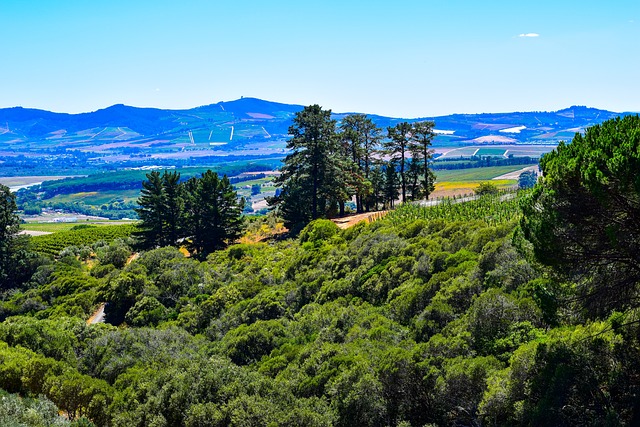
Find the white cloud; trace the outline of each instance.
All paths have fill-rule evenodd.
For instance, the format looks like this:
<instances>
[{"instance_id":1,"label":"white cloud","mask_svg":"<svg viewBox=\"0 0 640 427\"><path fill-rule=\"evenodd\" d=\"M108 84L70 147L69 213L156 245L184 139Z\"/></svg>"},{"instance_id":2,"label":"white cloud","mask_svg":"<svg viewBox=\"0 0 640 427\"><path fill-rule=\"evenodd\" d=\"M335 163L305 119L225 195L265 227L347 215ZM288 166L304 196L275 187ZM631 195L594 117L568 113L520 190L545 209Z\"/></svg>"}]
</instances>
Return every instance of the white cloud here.
<instances>
[{"instance_id":1,"label":"white cloud","mask_svg":"<svg viewBox=\"0 0 640 427\"><path fill-rule=\"evenodd\" d=\"M523 34L519 34L518 38L519 37L523 38L524 37L530 38L535 37L539 37L540 35L536 33L521 33Z\"/></svg>"}]
</instances>

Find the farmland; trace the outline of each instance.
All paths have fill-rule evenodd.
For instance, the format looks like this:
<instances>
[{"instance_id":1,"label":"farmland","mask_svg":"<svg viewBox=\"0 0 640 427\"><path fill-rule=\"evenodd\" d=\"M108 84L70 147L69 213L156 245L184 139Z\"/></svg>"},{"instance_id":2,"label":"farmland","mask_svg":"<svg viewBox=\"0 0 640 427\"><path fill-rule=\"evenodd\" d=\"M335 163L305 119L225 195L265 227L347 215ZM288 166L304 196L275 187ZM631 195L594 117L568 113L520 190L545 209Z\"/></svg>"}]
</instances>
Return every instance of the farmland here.
<instances>
[{"instance_id":1,"label":"farmland","mask_svg":"<svg viewBox=\"0 0 640 427\"><path fill-rule=\"evenodd\" d=\"M514 166L504 166L481 168L454 170L441 170L436 172L436 183L451 182L472 182L490 180L496 177L504 174L522 169L522 166L518 165Z\"/></svg>"},{"instance_id":2,"label":"farmland","mask_svg":"<svg viewBox=\"0 0 640 427\"><path fill-rule=\"evenodd\" d=\"M135 225L129 224L127 225L89 226L87 228L77 229L61 230L51 234L39 236L35 236L30 239L30 245L33 250L40 253L57 256L61 250L70 246L74 246L79 247L89 245L102 240L109 242L119 238L123 239L129 237L135 229Z\"/></svg>"},{"instance_id":3,"label":"farmland","mask_svg":"<svg viewBox=\"0 0 640 427\"><path fill-rule=\"evenodd\" d=\"M99 227L107 226L131 224L131 221L115 221L93 220L86 220L88 221L76 222L34 222L21 224L20 229L23 230L35 231L51 233L56 233L66 231L81 229L86 226Z\"/></svg>"},{"instance_id":4,"label":"farmland","mask_svg":"<svg viewBox=\"0 0 640 427\"><path fill-rule=\"evenodd\" d=\"M447 158L447 159L460 157L483 156L491 156L506 157L510 155L517 157L527 156L534 157L539 157L544 154L551 151L557 145L545 144L538 145L530 144L510 144L508 145L476 145L454 146L436 146L434 150L436 154L440 154L442 159Z\"/></svg>"}]
</instances>

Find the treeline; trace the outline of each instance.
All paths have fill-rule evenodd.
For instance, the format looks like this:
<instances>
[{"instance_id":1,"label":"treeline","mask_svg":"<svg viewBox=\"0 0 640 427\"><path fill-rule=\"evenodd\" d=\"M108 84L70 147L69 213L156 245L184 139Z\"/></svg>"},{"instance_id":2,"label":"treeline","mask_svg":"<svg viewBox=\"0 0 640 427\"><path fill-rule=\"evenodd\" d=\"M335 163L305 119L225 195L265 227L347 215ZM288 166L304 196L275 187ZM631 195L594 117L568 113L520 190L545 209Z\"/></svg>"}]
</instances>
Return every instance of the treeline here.
<instances>
[{"instance_id":1,"label":"treeline","mask_svg":"<svg viewBox=\"0 0 640 427\"><path fill-rule=\"evenodd\" d=\"M127 202L116 199L97 205L86 203L82 201L70 202L55 201L51 200L54 196L84 192L118 191L135 190L140 189L140 184L146 177L147 171L119 171L65 179L45 182L38 186L22 189L17 192L17 205L19 210L28 215L36 215L41 213L43 208L59 209L69 213L74 213L111 219L136 218L137 216L135 209L139 207L136 202ZM269 162L259 162L255 164L249 164L222 166L220 170L239 175L246 172L259 172L269 170ZM228 179L231 184L237 184L254 179L265 178L265 174L258 173L250 176L235 176ZM181 180L185 181L202 173L208 169L195 168L181 171Z\"/></svg>"},{"instance_id":2,"label":"treeline","mask_svg":"<svg viewBox=\"0 0 640 427\"><path fill-rule=\"evenodd\" d=\"M524 156L520 157L511 156L506 158L493 156L473 156L466 158L462 157L456 158L455 157L439 158L435 159L431 164L431 168L434 170L449 170L466 169L484 167L522 165L528 165L537 164L539 160L537 157Z\"/></svg>"},{"instance_id":3,"label":"treeline","mask_svg":"<svg viewBox=\"0 0 640 427\"><path fill-rule=\"evenodd\" d=\"M139 189L142 181L146 179L146 175L149 171L136 170L134 171L122 171L96 174L86 177L66 178L61 180L47 181L38 186L28 189L21 190L18 194L19 202L27 198L25 193L41 193L40 199L48 199L60 194L71 194L81 192L124 190ZM245 172L260 172L266 170L262 167L256 167L255 169L250 167L227 167L219 169L224 175L239 174ZM182 180L185 181L192 177L198 176L209 169L206 168L195 168L180 171ZM229 181L233 184L252 179L254 177L234 177Z\"/></svg>"},{"instance_id":4,"label":"treeline","mask_svg":"<svg viewBox=\"0 0 640 427\"><path fill-rule=\"evenodd\" d=\"M286 145L291 152L285 159L280 175L275 181L280 190L269 202L283 219L290 230L297 231L312 220L319 218L328 218L345 214L345 204L354 198L357 212L376 210L381 206L392 207L399 195L402 202L428 197L434 188L435 176L429 167L433 152L430 148L434 135L433 122L399 123L386 129L386 135L365 115L357 114L344 116L339 124L331 118L331 110L323 110L319 105L311 105L296 114L288 133L293 136Z\"/></svg>"}]
</instances>

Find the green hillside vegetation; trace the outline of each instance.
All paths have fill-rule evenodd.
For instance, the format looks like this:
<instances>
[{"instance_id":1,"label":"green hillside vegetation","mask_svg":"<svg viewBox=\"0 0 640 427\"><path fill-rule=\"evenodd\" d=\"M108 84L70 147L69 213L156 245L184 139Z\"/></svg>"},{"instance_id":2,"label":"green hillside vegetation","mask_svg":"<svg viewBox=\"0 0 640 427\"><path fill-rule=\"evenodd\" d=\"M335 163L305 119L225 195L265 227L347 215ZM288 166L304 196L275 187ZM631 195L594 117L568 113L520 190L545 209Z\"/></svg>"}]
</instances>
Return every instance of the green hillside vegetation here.
<instances>
[{"instance_id":1,"label":"green hillside vegetation","mask_svg":"<svg viewBox=\"0 0 640 427\"><path fill-rule=\"evenodd\" d=\"M303 230L299 239L270 244L236 245L201 262L184 257L176 248L148 250L126 265L131 250L122 242L95 248L98 257L90 264L81 264L68 248L59 262L41 267L27 290L6 296L1 307L0 339L8 344L0 350L4 371L0 387L12 393L45 394L62 410L92 419L97 425L148 425L152 421L166 425L199 425L197 420L214 420L219 425L352 425L445 424L477 420L504 425L545 419L558 402L546 400L546 396L579 406L601 404L587 391L594 380L598 387L620 387L626 395L632 391L612 381L628 367L624 331L615 332L608 321L577 322L570 307L558 308L559 289L545 277L544 270L516 249L522 236L515 230L518 214L501 216L489 210L484 217L458 203L455 214L418 219L396 214L380 221L341 231L330 221L318 220ZM87 326L84 322L94 307L107 300L107 324ZM563 366L566 361L573 369L555 380L553 366ZM624 401L609 399L610 411L624 412ZM567 385L540 389L539 381L561 381ZM588 360L602 360L587 371L577 370ZM574 417L579 413L563 414L559 406L555 417ZM499 210L504 206L496 200L486 204ZM624 323L625 315L617 315L616 321Z\"/></svg>"},{"instance_id":2,"label":"green hillside vegetation","mask_svg":"<svg viewBox=\"0 0 640 427\"><path fill-rule=\"evenodd\" d=\"M87 246L99 241L110 241L114 239L129 237L136 228L134 224L128 225L115 225L97 226L89 225L85 226L76 224L71 228L77 228L74 230L60 231L53 234L32 237L30 240L32 250L39 253L53 255L57 255L64 249L70 246L76 246L78 247Z\"/></svg>"},{"instance_id":3,"label":"green hillside vegetation","mask_svg":"<svg viewBox=\"0 0 640 427\"><path fill-rule=\"evenodd\" d=\"M11 416L20 421L26 407L39 407L29 414L49 421L56 407L78 425L117 426L395 426L468 425L508 426L569 425L637 425L640 420L640 341L639 304L640 184L636 172L640 166L640 117L628 117L599 125L542 159L543 176L532 190L483 196L470 202L451 201L430 208L405 203L381 219L342 230L324 217L308 222L296 236L235 245L210 253L206 259L187 258L178 247L154 247L134 254L130 237L91 238L31 264L32 272L21 284L3 284L0 302L0 384L14 410ZM10 214L3 248L20 247ZM88 317L104 302L106 323L87 324ZM9 193L0 207L15 211L15 203ZM252 220L252 228L270 224L268 218Z\"/></svg>"}]
</instances>

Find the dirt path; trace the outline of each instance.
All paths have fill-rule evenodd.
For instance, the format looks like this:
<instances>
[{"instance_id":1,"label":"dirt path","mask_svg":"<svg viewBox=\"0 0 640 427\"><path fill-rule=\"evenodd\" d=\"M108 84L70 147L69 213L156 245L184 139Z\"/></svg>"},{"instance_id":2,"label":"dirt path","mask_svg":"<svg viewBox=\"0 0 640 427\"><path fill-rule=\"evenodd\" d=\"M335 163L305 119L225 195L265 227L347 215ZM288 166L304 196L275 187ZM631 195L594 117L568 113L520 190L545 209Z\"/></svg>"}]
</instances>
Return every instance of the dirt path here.
<instances>
[{"instance_id":1,"label":"dirt path","mask_svg":"<svg viewBox=\"0 0 640 427\"><path fill-rule=\"evenodd\" d=\"M90 325L98 323L104 323L104 311L106 304L107 303L102 303L96 311L87 319L86 324Z\"/></svg>"},{"instance_id":2,"label":"dirt path","mask_svg":"<svg viewBox=\"0 0 640 427\"><path fill-rule=\"evenodd\" d=\"M97 310L87 319L86 324L89 325L99 323L104 323L104 318L105 316L104 311L107 303L101 303ZM139 257L139 253L137 252L128 257L127 264L129 264L133 261Z\"/></svg>"},{"instance_id":3,"label":"dirt path","mask_svg":"<svg viewBox=\"0 0 640 427\"><path fill-rule=\"evenodd\" d=\"M339 228L344 229L349 228L353 226L362 221L365 221L369 223L381 218L385 216L389 211L378 211L376 212L371 212L351 215L344 217L331 219Z\"/></svg>"},{"instance_id":4,"label":"dirt path","mask_svg":"<svg viewBox=\"0 0 640 427\"><path fill-rule=\"evenodd\" d=\"M44 235L53 234L52 232L41 231L31 230L22 230L17 234L23 234L33 236L40 236Z\"/></svg>"}]
</instances>

